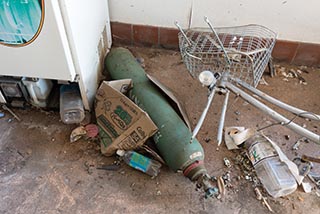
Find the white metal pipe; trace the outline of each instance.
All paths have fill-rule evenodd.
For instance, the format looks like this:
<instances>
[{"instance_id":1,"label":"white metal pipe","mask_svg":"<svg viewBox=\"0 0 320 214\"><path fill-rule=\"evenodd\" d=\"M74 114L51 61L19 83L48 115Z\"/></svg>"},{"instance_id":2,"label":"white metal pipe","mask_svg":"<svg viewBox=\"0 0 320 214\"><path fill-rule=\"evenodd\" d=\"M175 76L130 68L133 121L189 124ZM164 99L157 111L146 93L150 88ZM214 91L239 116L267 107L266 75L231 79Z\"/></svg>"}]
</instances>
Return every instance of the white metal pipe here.
<instances>
[{"instance_id":1,"label":"white metal pipe","mask_svg":"<svg viewBox=\"0 0 320 214\"><path fill-rule=\"evenodd\" d=\"M208 97L207 103L205 108L201 115L200 119L199 119L197 124L193 131L191 139L191 143L194 138L195 138L199 131L204 121L208 111L211 105L213 98L215 94L215 88L213 88L210 93Z\"/></svg>"},{"instance_id":2,"label":"white metal pipe","mask_svg":"<svg viewBox=\"0 0 320 214\"><path fill-rule=\"evenodd\" d=\"M226 61L230 67L231 63L231 62L229 57L225 49L223 44L220 39L217 33L213 27L211 23L208 18L208 17L205 16L204 19L205 21L209 26L211 30L214 34L218 42L220 47L224 53L224 54L226 58Z\"/></svg>"},{"instance_id":3,"label":"white metal pipe","mask_svg":"<svg viewBox=\"0 0 320 214\"><path fill-rule=\"evenodd\" d=\"M174 23L181 33L188 43L188 45L192 45L192 44L187 36L182 28L179 24L178 21L175 21Z\"/></svg>"},{"instance_id":4,"label":"white metal pipe","mask_svg":"<svg viewBox=\"0 0 320 214\"><path fill-rule=\"evenodd\" d=\"M314 120L320 121L320 115L314 114L315 113L310 113L307 111L305 111L287 104L276 99L272 97L265 93L264 93L257 89L240 80L241 79L235 79L235 81L248 90L257 95L263 99L277 106L293 113L299 116L300 117L302 117Z\"/></svg>"},{"instance_id":5,"label":"white metal pipe","mask_svg":"<svg viewBox=\"0 0 320 214\"><path fill-rule=\"evenodd\" d=\"M225 119L226 112L228 103L229 95L230 91L228 90L227 89L224 101L222 108L220 119L218 130L217 137L217 141L219 147L222 141L223 131Z\"/></svg>"},{"instance_id":6,"label":"white metal pipe","mask_svg":"<svg viewBox=\"0 0 320 214\"><path fill-rule=\"evenodd\" d=\"M227 81L226 86L226 87L236 94L240 96L248 102L262 111L277 121L282 123L295 132L305 137L318 144L320 144L320 136L300 126L273 110L261 102L257 100L242 90L228 82Z\"/></svg>"}]
</instances>

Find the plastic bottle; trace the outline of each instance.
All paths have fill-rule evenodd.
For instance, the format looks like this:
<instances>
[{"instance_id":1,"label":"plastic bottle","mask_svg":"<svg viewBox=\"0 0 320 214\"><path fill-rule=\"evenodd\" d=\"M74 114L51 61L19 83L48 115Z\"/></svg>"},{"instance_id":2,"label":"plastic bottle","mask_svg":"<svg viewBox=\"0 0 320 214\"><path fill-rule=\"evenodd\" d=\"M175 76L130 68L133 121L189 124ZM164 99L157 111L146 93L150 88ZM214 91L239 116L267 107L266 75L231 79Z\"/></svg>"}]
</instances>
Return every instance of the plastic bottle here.
<instances>
[{"instance_id":1,"label":"plastic bottle","mask_svg":"<svg viewBox=\"0 0 320 214\"><path fill-rule=\"evenodd\" d=\"M155 160L153 160L138 153L137 152L131 151L117 150L117 154L122 157L125 162L126 163L130 166L149 175L153 177L157 176L160 171L161 163Z\"/></svg>"},{"instance_id":2,"label":"plastic bottle","mask_svg":"<svg viewBox=\"0 0 320 214\"><path fill-rule=\"evenodd\" d=\"M78 85L74 84L69 84L71 85L62 85L60 88L60 116L62 121L67 124L80 123L84 118L85 117L83 104L82 101Z\"/></svg>"},{"instance_id":3,"label":"plastic bottle","mask_svg":"<svg viewBox=\"0 0 320 214\"><path fill-rule=\"evenodd\" d=\"M287 165L281 161L277 153L267 138L261 134L257 134L249 139L246 144L248 147L248 151L249 157L256 171L258 177L268 193L275 198L287 195L292 193L296 190L297 186L296 180L290 171Z\"/></svg>"},{"instance_id":4,"label":"plastic bottle","mask_svg":"<svg viewBox=\"0 0 320 214\"><path fill-rule=\"evenodd\" d=\"M22 80L28 91L31 98L31 104L38 107L46 107L47 105L47 100L51 91L53 84L51 80L34 78L28 78L24 77Z\"/></svg>"}]
</instances>

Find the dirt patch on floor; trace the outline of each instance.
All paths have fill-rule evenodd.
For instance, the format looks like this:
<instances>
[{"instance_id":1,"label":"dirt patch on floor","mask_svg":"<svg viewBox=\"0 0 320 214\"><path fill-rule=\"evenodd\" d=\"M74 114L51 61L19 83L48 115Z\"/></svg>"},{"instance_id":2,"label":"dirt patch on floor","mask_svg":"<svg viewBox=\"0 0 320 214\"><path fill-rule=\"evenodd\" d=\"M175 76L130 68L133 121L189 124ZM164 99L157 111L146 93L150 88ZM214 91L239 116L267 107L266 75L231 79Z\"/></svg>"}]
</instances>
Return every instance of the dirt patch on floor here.
<instances>
[{"instance_id":1,"label":"dirt patch on floor","mask_svg":"<svg viewBox=\"0 0 320 214\"><path fill-rule=\"evenodd\" d=\"M95 142L81 141L74 143L69 143L69 135L75 126L61 124L58 112L47 112L36 110L14 110L24 119L20 123L16 121L8 122L10 115L0 119L0 199L0 213L204 213L268 213L267 209L256 198L251 182L241 177L243 172L234 164L234 159L239 152L228 151L224 145L218 147L216 143L217 127L224 96L217 95L214 100L204 124L197 137L205 151L205 162L208 172L213 176L219 176L230 170L232 188L228 188L225 197L220 200L214 198L205 200L202 191L196 191L196 186L180 174L173 172L164 165L159 176L153 179L123 164L118 171L108 171L95 169L99 166L112 164L117 158L100 155L99 147ZM146 72L154 76L173 91L185 106L194 128L206 102L207 90L189 76L178 52L156 49L129 47L137 57L143 59ZM266 72L264 78L268 85L258 85L259 89L285 102L313 112L320 113L320 69L306 68L308 72L301 73L307 84L301 84L297 78L288 78L288 82L280 73L272 79ZM230 126L261 127L274 122L273 120L236 96L231 94L225 125ZM305 194L300 187L296 192L286 197L276 199L268 198L271 207L277 213L320 213L319 198L314 193ZM290 149L300 136L282 126L274 126L264 131L285 151L289 158L305 154L312 156L319 156L319 147L313 143L303 144L297 152ZM308 121L303 119L296 119L295 123L304 124L312 131L319 133L319 122ZM223 157L229 157L233 166L229 169L223 163ZM276 107L271 107L292 119L293 115L284 112ZM289 70L298 66L280 65Z\"/></svg>"}]
</instances>

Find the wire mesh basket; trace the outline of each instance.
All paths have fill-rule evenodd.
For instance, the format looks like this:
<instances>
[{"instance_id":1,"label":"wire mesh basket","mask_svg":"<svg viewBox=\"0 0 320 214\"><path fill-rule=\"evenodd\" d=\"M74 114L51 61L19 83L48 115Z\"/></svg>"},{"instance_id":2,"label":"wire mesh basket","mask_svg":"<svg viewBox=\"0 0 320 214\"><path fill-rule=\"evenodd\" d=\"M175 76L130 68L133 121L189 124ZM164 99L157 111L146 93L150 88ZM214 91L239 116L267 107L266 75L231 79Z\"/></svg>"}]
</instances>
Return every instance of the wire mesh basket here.
<instances>
[{"instance_id":1,"label":"wire mesh basket","mask_svg":"<svg viewBox=\"0 0 320 214\"><path fill-rule=\"evenodd\" d=\"M176 24L180 31L178 35L179 39L179 46L183 61L191 75L196 78L203 70L208 70L222 73L228 71L228 77L244 81L252 86L256 87L270 59L272 50L275 44L276 38L276 33L265 27L260 25L249 25L233 27L227 27L213 28L209 20L205 19L210 28L192 28L185 31L176 23Z\"/></svg>"}]
</instances>

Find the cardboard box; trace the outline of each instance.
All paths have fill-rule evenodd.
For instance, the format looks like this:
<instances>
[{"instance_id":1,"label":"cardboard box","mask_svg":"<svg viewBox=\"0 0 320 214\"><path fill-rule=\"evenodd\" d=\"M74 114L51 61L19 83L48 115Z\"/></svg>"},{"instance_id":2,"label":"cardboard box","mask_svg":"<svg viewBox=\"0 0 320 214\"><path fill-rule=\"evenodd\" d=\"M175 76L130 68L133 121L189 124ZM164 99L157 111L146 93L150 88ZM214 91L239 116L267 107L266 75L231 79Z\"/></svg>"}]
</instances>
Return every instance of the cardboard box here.
<instances>
[{"instance_id":1,"label":"cardboard box","mask_svg":"<svg viewBox=\"0 0 320 214\"><path fill-rule=\"evenodd\" d=\"M118 149L129 150L133 150L143 145L147 139L157 132L157 128L146 112L145 112L123 94L132 86L132 82L129 78L124 80L110 81L109 82L105 81L100 85L96 95L95 110L101 144L101 152L106 155L109 156L113 155Z\"/></svg>"}]
</instances>

